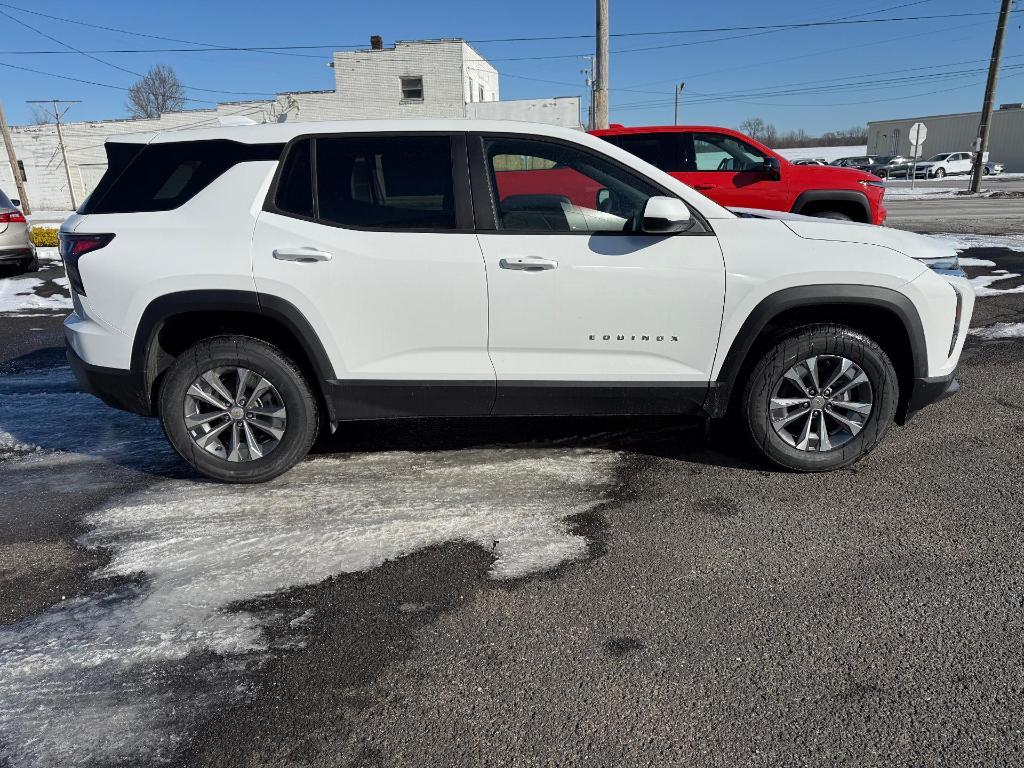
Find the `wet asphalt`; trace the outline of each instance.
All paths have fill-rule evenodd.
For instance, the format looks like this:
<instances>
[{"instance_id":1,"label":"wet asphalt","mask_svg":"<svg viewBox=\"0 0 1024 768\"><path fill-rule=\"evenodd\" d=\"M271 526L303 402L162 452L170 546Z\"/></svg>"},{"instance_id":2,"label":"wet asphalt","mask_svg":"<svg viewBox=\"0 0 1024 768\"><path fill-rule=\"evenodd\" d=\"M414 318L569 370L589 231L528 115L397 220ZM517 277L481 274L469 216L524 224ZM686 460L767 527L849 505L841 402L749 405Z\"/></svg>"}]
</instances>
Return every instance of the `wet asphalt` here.
<instances>
[{"instance_id":1,"label":"wet asphalt","mask_svg":"<svg viewBox=\"0 0 1024 768\"><path fill-rule=\"evenodd\" d=\"M1023 764L1024 638L1024 500L1024 340L970 344L961 365L962 393L925 411L905 428L895 428L873 454L848 471L808 476L770 471L737 452L711 449L693 424L672 420L491 420L361 424L339 433L323 451L438 450L485 445L581 445L623 451L616 488L606 503L567 522L590 542L588 558L531 578L499 583L486 577L493 555L479 546L454 542L411 553L367 572L347 574L231 607L264 617L272 651L236 673L241 694L205 712L166 756L180 766L632 766L856 766L1013 765ZM85 513L185 470L98 458L93 462L46 465L26 472L16 460L0 464L0 621L10 626L72 596L108 591L113 584L93 578L107 554L75 545ZM0 319L0 374L60 366L58 318ZM973 324L1024 320L1024 294L980 300ZM175 674L182 696L188 691L209 659L185 658ZM1010 271L1021 255L995 249L965 254L993 260Z\"/></svg>"}]
</instances>

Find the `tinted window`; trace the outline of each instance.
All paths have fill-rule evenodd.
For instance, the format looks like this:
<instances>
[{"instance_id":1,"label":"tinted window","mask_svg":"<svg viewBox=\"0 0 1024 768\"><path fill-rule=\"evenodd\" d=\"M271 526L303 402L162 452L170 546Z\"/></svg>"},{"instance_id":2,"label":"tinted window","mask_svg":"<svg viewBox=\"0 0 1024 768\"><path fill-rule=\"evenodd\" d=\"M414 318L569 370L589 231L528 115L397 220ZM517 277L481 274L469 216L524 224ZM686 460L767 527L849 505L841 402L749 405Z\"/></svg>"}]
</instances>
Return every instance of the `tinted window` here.
<instances>
[{"instance_id":1,"label":"tinted window","mask_svg":"<svg viewBox=\"0 0 1024 768\"><path fill-rule=\"evenodd\" d=\"M90 214L163 211L174 209L185 203L229 169L240 162L279 159L282 144L262 144L250 145L224 140L175 142L144 145L108 143L106 147L108 159L107 171L96 188L79 209L79 213Z\"/></svg>"},{"instance_id":2,"label":"tinted window","mask_svg":"<svg viewBox=\"0 0 1024 768\"><path fill-rule=\"evenodd\" d=\"M631 134L603 137L612 143L662 170L669 172L685 172L694 170L694 164L690 142L681 140L681 134L665 132L650 134Z\"/></svg>"},{"instance_id":3,"label":"tinted window","mask_svg":"<svg viewBox=\"0 0 1024 768\"><path fill-rule=\"evenodd\" d=\"M714 133L693 133L693 141L696 170L703 172L711 171L738 172L762 170L767 158L764 153L743 141L729 135Z\"/></svg>"},{"instance_id":4,"label":"tinted window","mask_svg":"<svg viewBox=\"0 0 1024 768\"><path fill-rule=\"evenodd\" d=\"M15 207L12 201L0 190L0 209L14 209Z\"/></svg>"},{"instance_id":5,"label":"tinted window","mask_svg":"<svg viewBox=\"0 0 1024 768\"><path fill-rule=\"evenodd\" d=\"M384 136L374 137L318 138L315 144L318 212L320 219L331 223L355 227L389 229L455 229L456 223L449 137L445 136Z\"/></svg>"},{"instance_id":6,"label":"tinted window","mask_svg":"<svg viewBox=\"0 0 1024 768\"><path fill-rule=\"evenodd\" d=\"M275 198L275 205L281 212L310 217L314 215L313 202L312 171L310 151L311 147L311 140L307 139L297 143L290 149L281 171Z\"/></svg>"},{"instance_id":7,"label":"tinted window","mask_svg":"<svg viewBox=\"0 0 1024 768\"><path fill-rule=\"evenodd\" d=\"M649 198L663 193L649 183L606 160L577 148L545 141L495 138L485 140L486 157L493 184L498 229L535 232L611 232L638 231L644 207Z\"/></svg>"}]
</instances>

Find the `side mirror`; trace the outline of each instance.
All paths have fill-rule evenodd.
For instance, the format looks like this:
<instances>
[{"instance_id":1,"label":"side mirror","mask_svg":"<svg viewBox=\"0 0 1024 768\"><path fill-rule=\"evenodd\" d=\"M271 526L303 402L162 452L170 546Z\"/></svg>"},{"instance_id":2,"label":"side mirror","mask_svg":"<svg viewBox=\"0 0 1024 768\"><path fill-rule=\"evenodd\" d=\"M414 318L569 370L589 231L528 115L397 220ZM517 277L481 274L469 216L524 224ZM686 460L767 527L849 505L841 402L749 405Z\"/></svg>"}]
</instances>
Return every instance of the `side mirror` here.
<instances>
[{"instance_id":1,"label":"side mirror","mask_svg":"<svg viewBox=\"0 0 1024 768\"><path fill-rule=\"evenodd\" d=\"M771 179L777 180L781 179L781 165L777 158L771 157L766 158L762 167L763 172L767 174Z\"/></svg>"},{"instance_id":2,"label":"side mirror","mask_svg":"<svg viewBox=\"0 0 1024 768\"><path fill-rule=\"evenodd\" d=\"M14 198L12 198L11 201L14 206L18 208L22 207L21 206L21 202L20 199Z\"/></svg>"},{"instance_id":3,"label":"side mirror","mask_svg":"<svg viewBox=\"0 0 1024 768\"><path fill-rule=\"evenodd\" d=\"M690 228L694 223L688 207L682 201L677 198L662 196L656 196L648 199L644 210L641 228L646 234L671 234L681 232Z\"/></svg>"}]
</instances>

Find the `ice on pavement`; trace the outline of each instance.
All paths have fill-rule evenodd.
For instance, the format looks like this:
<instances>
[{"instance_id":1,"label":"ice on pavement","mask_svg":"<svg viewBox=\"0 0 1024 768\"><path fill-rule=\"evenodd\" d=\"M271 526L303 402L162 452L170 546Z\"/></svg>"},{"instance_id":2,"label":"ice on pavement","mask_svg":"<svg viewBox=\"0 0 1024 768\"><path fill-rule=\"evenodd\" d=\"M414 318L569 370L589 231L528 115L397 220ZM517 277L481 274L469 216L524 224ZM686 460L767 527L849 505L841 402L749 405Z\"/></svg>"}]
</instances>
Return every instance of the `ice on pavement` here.
<instances>
[{"instance_id":1,"label":"ice on pavement","mask_svg":"<svg viewBox=\"0 0 1024 768\"><path fill-rule=\"evenodd\" d=\"M969 334L987 340L994 340L1020 338L1024 338L1024 323L1016 322L1000 322L992 325L969 330Z\"/></svg>"},{"instance_id":2,"label":"ice on pavement","mask_svg":"<svg viewBox=\"0 0 1024 768\"><path fill-rule=\"evenodd\" d=\"M237 688L237 667L264 659L269 643L258 616L229 606L296 585L316 583L332 575L366 570L428 546L452 541L475 542L496 553L490 576L505 580L548 569L587 553L588 540L573 533L567 518L606 502L617 478L620 454L598 449L495 448L422 453L396 452L335 455L306 461L285 476L262 486L231 486L196 480L166 479L86 516L84 546L105 548L112 558L101 576L127 577L129 583L93 596L64 602L41 614L0 629L0 763L14 768L108 764L150 764L169 758L194 721L208 708L245 694ZM0 378L0 440L44 438L51 457L122 460L136 451L165 448L156 423L103 408L110 453L93 456L88 440L77 436L96 419L86 396L74 392L57 372L27 372ZM190 671L188 690L181 689L178 663L187 657L201 672ZM46 453L0 464L0 473L16 472L19 465L45 460ZM46 418L45 426L31 427L33 420Z\"/></svg>"}]
</instances>

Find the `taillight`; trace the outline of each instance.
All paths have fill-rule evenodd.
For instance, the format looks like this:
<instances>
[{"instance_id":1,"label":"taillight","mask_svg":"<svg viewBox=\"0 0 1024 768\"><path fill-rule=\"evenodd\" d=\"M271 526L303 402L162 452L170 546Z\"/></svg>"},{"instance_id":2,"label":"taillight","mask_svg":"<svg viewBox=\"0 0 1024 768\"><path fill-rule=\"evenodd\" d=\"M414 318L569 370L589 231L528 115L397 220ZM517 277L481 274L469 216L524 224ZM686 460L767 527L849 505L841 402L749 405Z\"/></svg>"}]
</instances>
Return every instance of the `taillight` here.
<instances>
[{"instance_id":1,"label":"taillight","mask_svg":"<svg viewBox=\"0 0 1024 768\"><path fill-rule=\"evenodd\" d=\"M86 295L78 265L79 259L86 254L104 247L114 238L114 234L80 234L59 232L59 252L64 263L66 273L72 288L82 296Z\"/></svg>"},{"instance_id":2,"label":"taillight","mask_svg":"<svg viewBox=\"0 0 1024 768\"><path fill-rule=\"evenodd\" d=\"M8 211L0 212L0 224L15 223L26 223L26 218L20 211L14 210L16 211Z\"/></svg>"}]
</instances>

